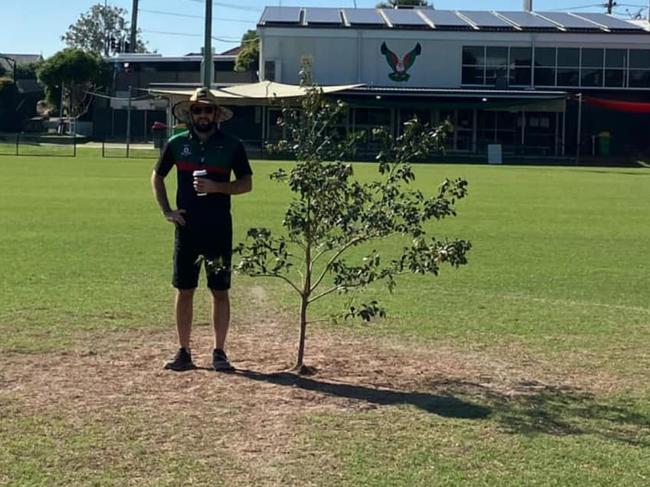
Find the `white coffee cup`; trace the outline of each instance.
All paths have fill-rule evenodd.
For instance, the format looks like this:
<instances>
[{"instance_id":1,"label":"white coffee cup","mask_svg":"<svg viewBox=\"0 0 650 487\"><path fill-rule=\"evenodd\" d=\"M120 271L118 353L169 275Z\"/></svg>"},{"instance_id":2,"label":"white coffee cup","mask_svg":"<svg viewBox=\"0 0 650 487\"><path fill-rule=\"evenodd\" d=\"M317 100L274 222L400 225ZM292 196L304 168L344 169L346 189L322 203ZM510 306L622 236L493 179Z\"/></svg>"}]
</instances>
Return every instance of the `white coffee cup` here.
<instances>
[{"instance_id":1,"label":"white coffee cup","mask_svg":"<svg viewBox=\"0 0 650 487\"><path fill-rule=\"evenodd\" d=\"M200 177L204 177L208 174L207 170L203 169L204 170L196 170L192 172L193 176L194 180L195 180ZM205 196L208 194L206 193L197 193L197 196Z\"/></svg>"}]
</instances>

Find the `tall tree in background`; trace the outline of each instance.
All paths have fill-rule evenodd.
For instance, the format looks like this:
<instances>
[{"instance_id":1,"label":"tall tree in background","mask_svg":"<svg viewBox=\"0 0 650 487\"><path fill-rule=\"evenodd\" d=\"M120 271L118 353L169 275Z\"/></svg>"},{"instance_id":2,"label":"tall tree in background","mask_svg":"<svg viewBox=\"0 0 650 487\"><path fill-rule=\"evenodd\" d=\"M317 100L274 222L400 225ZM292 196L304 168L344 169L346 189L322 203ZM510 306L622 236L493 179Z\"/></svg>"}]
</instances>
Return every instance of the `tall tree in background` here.
<instances>
[{"instance_id":1,"label":"tall tree in background","mask_svg":"<svg viewBox=\"0 0 650 487\"><path fill-rule=\"evenodd\" d=\"M416 6L426 7L430 6L428 1L424 0L389 0L386 2L381 2L377 4L377 8L392 8L408 6Z\"/></svg>"},{"instance_id":2,"label":"tall tree in background","mask_svg":"<svg viewBox=\"0 0 650 487\"><path fill-rule=\"evenodd\" d=\"M66 48L47 59L39 66L37 71L38 79L45 87L47 101L53 106L58 106L63 100L63 113L69 117L77 118L85 113L91 100L89 93L101 82L106 74L106 66L98 53L89 52L76 48Z\"/></svg>"},{"instance_id":3,"label":"tall tree in background","mask_svg":"<svg viewBox=\"0 0 650 487\"><path fill-rule=\"evenodd\" d=\"M128 41L130 33L129 25L125 17L128 11L119 7L99 4L95 4L75 22L61 38L68 46L94 52L108 56L112 53L120 52L124 42ZM142 41L138 32L138 37L134 52L147 52L146 44Z\"/></svg>"},{"instance_id":4,"label":"tall tree in background","mask_svg":"<svg viewBox=\"0 0 650 487\"><path fill-rule=\"evenodd\" d=\"M241 49L237 57L234 70L240 72L257 69L259 65L259 36L255 30L249 30L242 36Z\"/></svg>"}]
</instances>

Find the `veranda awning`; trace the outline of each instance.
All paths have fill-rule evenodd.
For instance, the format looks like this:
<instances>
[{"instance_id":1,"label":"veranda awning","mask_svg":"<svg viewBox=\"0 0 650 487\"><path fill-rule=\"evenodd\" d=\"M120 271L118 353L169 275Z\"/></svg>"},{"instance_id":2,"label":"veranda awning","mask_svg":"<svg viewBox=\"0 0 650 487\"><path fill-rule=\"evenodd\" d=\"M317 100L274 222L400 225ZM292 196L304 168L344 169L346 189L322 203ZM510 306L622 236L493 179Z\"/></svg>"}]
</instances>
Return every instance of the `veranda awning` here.
<instances>
[{"instance_id":1,"label":"veranda awning","mask_svg":"<svg viewBox=\"0 0 650 487\"><path fill-rule=\"evenodd\" d=\"M213 89L210 91L225 105L262 105L269 104L276 100L291 99L299 98L305 94L306 88L299 86L267 81L237 85ZM172 104L176 102L190 97L196 89L148 89L149 93L168 97L172 99ZM349 85L321 86L322 90L326 94L352 89L363 85L357 84Z\"/></svg>"}]
</instances>

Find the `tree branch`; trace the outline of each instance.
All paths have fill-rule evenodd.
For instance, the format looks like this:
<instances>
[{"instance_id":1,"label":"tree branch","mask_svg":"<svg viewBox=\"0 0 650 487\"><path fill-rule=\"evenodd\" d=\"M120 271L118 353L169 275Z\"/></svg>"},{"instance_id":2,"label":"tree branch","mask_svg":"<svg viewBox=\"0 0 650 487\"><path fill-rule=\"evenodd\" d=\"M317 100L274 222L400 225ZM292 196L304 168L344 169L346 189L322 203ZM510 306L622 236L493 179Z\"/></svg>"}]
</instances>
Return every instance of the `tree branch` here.
<instances>
[{"instance_id":1,"label":"tree branch","mask_svg":"<svg viewBox=\"0 0 650 487\"><path fill-rule=\"evenodd\" d=\"M337 286L333 286L333 287L309 300L308 301L309 304L330 294L336 291L343 289L350 289L354 288L361 287L364 285L362 284L354 284L356 285Z\"/></svg>"},{"instance_id":2,"label":"tree branch","mask_svg":"<svg viewBox=\"0 0 650 487\"><path fill-rule=\"evenodd\" d=\"M352 246L362 241L368 237L355 237L347 243L332 256L326 265L322 273L316 281L316 283L311 287L310 292L313 292L320 284L326 275L334 261L340 257L344 252ZM321 253L319 256L323 254Z\"/></svg>"},{"instance_id":3,"label":"tree branch","mask_svg":"<svg viewBox=\"0 0 650 487\"><path fill-rule=\"evenodd\" d=\"M309 305L310 304L340 289L343 289L339 286L335 286L308 300Z\"/></svg>"},{"instance_id":4,"label":"tree branch","mask_svg":"<svg viewBox=\"0 0 650 487\"><path fill-rule=\"evenodd\" d=\"M283 280L289 284L292 288L302 296L303 292L289 279L287 277L275 274L255 274L250 276L255 277L263 277L278 278Z\"/></svg>"}]
</instances>

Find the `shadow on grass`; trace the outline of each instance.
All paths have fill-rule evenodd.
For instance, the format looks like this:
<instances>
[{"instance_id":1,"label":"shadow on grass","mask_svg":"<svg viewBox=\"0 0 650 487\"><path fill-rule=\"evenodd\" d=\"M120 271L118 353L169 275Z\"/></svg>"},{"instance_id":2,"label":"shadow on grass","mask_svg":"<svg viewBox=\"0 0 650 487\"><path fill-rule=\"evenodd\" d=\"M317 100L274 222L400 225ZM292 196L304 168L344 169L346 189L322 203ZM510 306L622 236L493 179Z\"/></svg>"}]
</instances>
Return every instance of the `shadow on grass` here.
<instances>
[{"instance_id":1,"label":"shadow on grass","mask_svg":"<svg viewBox=\"0 0 650 487\"><path fill-rule=\"evenodd\" d=\"M469 402L447 395L441 395L419 392L405 392L386 389L378 389L361 385L334 383L317 380L286 372L267 374L249 370L237 370L237 374L253 380L266 382L282 386L296 387L305 390L318 392L332 396L362 401L382 406L391 405L412 405L425 411L445 417L469 419L486 419L491 413L490 408Z\"/></svg>"},{"instance_id":2,"label":"shadow on grass","mask_svg":"<svg viewBox=\"0 0 650 487\"><path fill-rule=\"evenodd\" d=\"M640 447L650 447L650 415L639 412L640 403L624 398L613 399L606 401L600 400L592 394L566 387L553 386L535 382L515 383L513 390L506 393L497 391L484 385L459 381L445 381L444 384L433 384L436 389L442 388L446 393L476 401L490 407L492 411L491 418L501 425L504 430L511 433L528 435L545 434L556 436L568 436L591 435Z\"/></svg>"},{"instance_id":3,"label":"shadow on grass","mask_svg":"<svg viewBox=\"0 0 650 487\"><path fill-rule=\"evenodd\" d=\"M601 170L593 169L572 169L569 171L576 172L584 173L607 174L623 175L644 176L650 176L650 172L645 168L640 167L629 170L609 170L605 169Z\"/></svg>"},{"instance_id":4,"label":"shadow on grass","mask_svg":"<svg viewBox=\"0 0 650 487\"><path fill-rule=\"evenodd\" d=\"M406 392L361 385L333 383L284 372L267 374L249 370L237 370L236 374L252 380L317 392L337 397L361 401L381 406L410 405L442 417L483 420L489 418L501 426L506 432L527 435L544 434L556 436L568 436L591 435L640 447L650 447L650 416L634 410L639 406L630 400L620 399L607 402L598 400L594 395L566 387L552 386L536 382L525 382L514 384L511 391L500 391L486 385L463 381L446 380L427 384L433 392Z\"/></svg>"}]
</instances>

